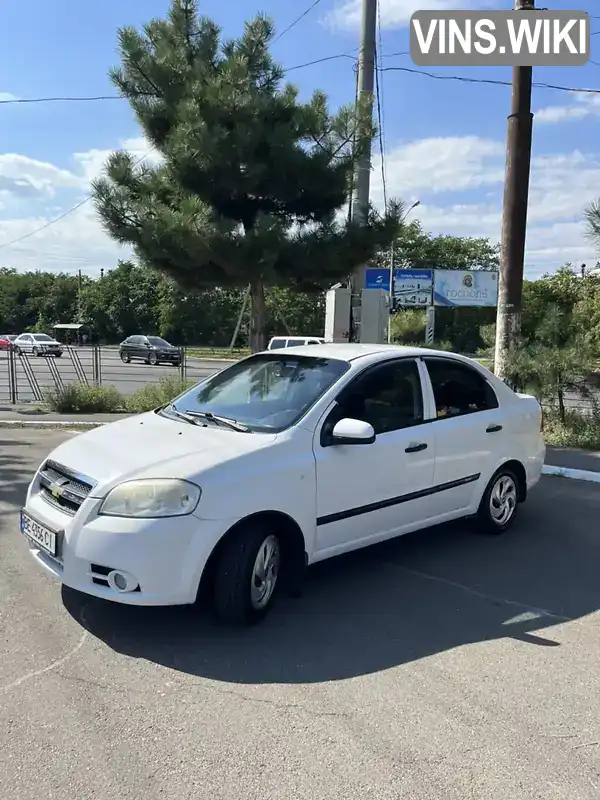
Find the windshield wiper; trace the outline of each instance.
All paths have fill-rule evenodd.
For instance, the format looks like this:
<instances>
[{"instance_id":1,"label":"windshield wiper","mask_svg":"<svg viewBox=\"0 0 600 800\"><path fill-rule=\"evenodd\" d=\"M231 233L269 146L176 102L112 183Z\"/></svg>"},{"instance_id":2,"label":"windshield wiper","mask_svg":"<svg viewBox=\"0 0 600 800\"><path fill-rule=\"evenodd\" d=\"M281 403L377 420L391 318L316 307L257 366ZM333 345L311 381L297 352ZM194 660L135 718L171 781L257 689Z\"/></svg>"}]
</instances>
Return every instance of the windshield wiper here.
<instances>
[{"instance_id":1,"label":"windshield wiper","mask_svg":"<svg viewBox=\"0 0 600 800\"><path fill-rule=\"evenodd\" d=\"M181 411L176 408L172 403L159 409L162 412L166 411L183 420L190 424L197 425L202 424L199 418L190 414Z\"/></svg>"},{"instance_id":2,"label":"windshield wiper","mask_svg":"<svg viewBox=\"0 0 600 800\"><path fill-rule=\"evenodd\" d=\"M218 425L223 425L237 431L245 433L251 433L252 431L246 426L233 419L214 414L211 412L187 411L183 412L179 412L196 419L206 419L214 422Z\"/></svg>"}]
</instances>

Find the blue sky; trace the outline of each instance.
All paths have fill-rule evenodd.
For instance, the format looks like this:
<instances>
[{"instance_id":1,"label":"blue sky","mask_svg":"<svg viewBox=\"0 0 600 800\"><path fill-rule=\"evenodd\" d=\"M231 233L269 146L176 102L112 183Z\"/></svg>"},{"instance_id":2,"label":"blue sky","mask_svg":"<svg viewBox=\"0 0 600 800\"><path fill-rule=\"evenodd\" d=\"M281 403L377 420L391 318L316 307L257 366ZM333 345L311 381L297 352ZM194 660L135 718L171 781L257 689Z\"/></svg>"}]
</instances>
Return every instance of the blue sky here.
<instances>
[{"instance_id":1,"label":"blue sky","mask_svg":"<svg viewBox=\"0 0 600 800\"><path fill-rule=\"evenodd\" d=\"M413 212L431 232L499 238L508 87L437 80L392 68L416 68L408 55L408 18L419 8L508 8L511 2L449 0L380 0L382 72L380 78L384 127L387 194L422 204ZM64 102L0 105L0 265L29 269L82 270L91 274L113 265L122 251L103 234L90 202L38 233L6 248L2 245L36 230L86 197L89 179L98 174L109 151L124 146L143 155L145 143L124 99L99 102ZM73 0L31 0L27 3L3 3L0 12L0 99L116 94L106 75L109 67L117 62L116 29L125 24L139 25L166 12L169 0L129 0L125 3L84 3ZM532 278L565 262L594 264L599 256L583 236L581 220L584 205L600 196L600 94L584 96L536 87L534 91L535 130L526 274ZM353 55L357 50L360 0L323 0L274 45L274 55L288 69L325 57L341 56L319 64L290 70L289 77L307 97L315 87L326 91L333 107L352 100L354 93ZM238 35L245 19L260 10L272 16L280 32L315 0L204 0L202 12L218 21L226 36ZM538 68L533 75L535 81L600 90L600 35L592 38L594 63L575 68ZM436 68L435 74L510 80L509 68ZM544 3L549 8L583 9L596 16L591 29L600 31L600 4L594 0L565 0ZM373 164L372 186L374 202L382 202L381 158L377 154Z\"/></svg>"}]
</instances>

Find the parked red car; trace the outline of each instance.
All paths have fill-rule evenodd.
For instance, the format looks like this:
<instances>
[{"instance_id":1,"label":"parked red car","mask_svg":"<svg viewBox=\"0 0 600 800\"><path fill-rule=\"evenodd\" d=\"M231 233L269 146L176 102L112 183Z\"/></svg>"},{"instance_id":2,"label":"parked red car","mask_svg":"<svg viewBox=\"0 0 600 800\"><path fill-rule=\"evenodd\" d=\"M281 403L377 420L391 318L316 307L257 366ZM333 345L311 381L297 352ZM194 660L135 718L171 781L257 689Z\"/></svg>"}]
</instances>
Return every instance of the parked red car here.
<instances>
[{"instance_id":1,"label":"parked red car","mask_svg":"<svg viewBox=\"0 0 600 800\"><path fill-rule=\"evenodd\" d=\"M17 337L14 335L4 334L6 335L0 334L0 351L5 350L3 351L7 351L12 348L12 344Z\"/></svg>"}]
</instances>

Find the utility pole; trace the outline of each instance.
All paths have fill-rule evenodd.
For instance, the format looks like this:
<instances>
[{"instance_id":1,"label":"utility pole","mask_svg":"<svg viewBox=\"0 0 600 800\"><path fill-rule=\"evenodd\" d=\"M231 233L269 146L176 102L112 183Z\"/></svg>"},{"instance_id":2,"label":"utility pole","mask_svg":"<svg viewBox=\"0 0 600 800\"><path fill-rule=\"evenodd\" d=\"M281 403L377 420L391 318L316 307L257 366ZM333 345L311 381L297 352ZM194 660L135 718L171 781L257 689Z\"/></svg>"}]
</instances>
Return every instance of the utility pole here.
<instances>
[{"instance_id":1,"label":"utility pole","mask_svg":"<svg viewBox=\"0 0 600 800\"><path fill-rule=\"evenodd\" d=\"M358 61L358 79L357 106L364 115L361 122L365 127L359 134L359 139L369 132L372 122L376 48L377 0L362 0L362 16L360 50ZM358 163L354 183L354 192L352 202L352 220L362 225L366 225L369 207L371 167L371 143L369 135L369 144ZM351 286L352 292L350 329L352 342L358 340L358 326L360 322L361 293L366 284L366 265L360 265L351 276Z\"/></svg>"},{"instance_id":2,"label":"utility pole","mask_svg":"<svg viewBox=\"0 0 600 800\"><path fill-rule=\"evenodd\" d=\"M506 377L507 355L516 342L520 333L522 293L532 141L533 116L531 112L532 66L513 67L511 110L508 120L506 161L502 224L498 305L497 311L494 373L501 378ZM535 11L534 0L514 0L515 11Z\"/></svg>"}]
</instances>

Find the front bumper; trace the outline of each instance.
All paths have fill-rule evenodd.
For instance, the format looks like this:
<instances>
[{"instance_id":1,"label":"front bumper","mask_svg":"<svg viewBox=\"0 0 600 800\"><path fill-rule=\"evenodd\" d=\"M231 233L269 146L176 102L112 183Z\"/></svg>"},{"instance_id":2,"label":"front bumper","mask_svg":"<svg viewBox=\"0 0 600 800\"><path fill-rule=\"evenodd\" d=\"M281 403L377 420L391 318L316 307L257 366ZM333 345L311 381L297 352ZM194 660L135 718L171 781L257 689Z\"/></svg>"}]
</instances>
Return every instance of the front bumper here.
<instances>
[{"instance_id":1,"label":"front bumper","mask_svg":"<svg viewBox=\"0 0 600 800\"><path fill-rule=\"evenodd\" d=\"M232 524L233 520L206 521L193 515L175 518L145 520L98 516L101 500L88 498L73 517L48 503L38 491L35 479L28 493L25 511L41 524L54 531L60 532L61 543L57 558L48 554L35 543L26 538L30 553L38 565L70 588L100 598L130 605L147 606L163 606L187 604L195 601L204 567L215 545ZM127 590L121 590L115 581L115 572L127 577Z\"/></svg>"}]
</instances>

